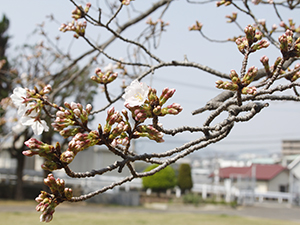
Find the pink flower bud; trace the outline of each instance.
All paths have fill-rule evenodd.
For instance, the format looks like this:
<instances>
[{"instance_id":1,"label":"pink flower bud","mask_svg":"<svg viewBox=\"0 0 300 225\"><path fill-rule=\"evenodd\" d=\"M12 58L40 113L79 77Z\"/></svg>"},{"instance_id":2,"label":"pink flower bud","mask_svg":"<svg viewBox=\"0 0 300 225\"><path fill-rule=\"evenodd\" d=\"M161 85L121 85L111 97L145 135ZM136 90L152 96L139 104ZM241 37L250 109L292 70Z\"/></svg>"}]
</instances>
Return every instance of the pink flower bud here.
<instances>
[{"instance_id":1,"label":"pink flower bud","mask_svg":"<svg viewBox=\"0 0 300 225\"><path fill-rule=\"evenodd\" d=\"M91 104L87 104L86 106L86 110L89 115L92 109L92 105Z\"/></svg>"},{"instance_id":2,"label":"pink flower bud","mask_svg":"<svg viewBox=\"0 0 300 225\"><path fill-rule=\"evenodd\" d=\"M74 114L78 117L82 116L81 115L81 111L77 108L73 110Z\"/></svg>"},{"instance_id":3,"label":"pink flower bud","mask_svg":"<svg viewBox=\"0 0 300 225\"><path fill-rule=\"evenodd\" d=\"M35 148L39 148L43 146L44 144L43 142L39 141L38 140L34 138L30 138L30 139L24 142L24 144L28 147L32 149Z\"/></svg>"},{"instance_id":4,"label":"pink flower bud","mask_svg":"<svg viewBox=\"0 0 300 225\"><path fill-rule=\"evenodd\" d=\"M71 102L71 104L70 105L72 110L73 110L78 108L76 103L75 102Z\"/></svg>"},{"instance_id":5,"label":"pink flower bud","mask_svg":"<svg viewBox=\"0 0 300 225\"><path fill-rule=\"evenodd\" d=\"M66 108L71 109L71 107L69 103L67 102L65 102L64 105Z\"/></svg>"}]
</instances>

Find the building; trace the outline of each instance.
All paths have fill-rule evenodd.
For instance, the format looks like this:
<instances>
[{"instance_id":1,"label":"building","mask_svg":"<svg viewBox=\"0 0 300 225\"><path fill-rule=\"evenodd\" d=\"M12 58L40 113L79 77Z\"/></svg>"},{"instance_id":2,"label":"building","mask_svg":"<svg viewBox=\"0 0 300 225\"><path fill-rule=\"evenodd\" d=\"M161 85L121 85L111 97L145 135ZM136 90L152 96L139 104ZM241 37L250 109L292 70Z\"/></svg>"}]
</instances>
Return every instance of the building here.
<instances>
[{"instance_id":1,"label":"building","mask_svg":"<svg viewBox=\"0 0 300 225\"><path fill-rule=\"evenodd\" d=\"M273 165L267 164L268 165L258 164L252 164L251 166L245 167L228 167L219 169L219 179L221 183L228 179L235 183L236 186L241 189L248 188L248 186L255 185L255 191L260 193L271 192L289 192L289 172L287 168L277 164Z\"/></svg>"},{"instance_id":2,"label":"building","mask_svg":"<svg viewBox=\"0 0 300 225\"><path fill-rule=\"evenodd\" d=\"M285 155L293 155L300 154L300 140L283 140L282 143L282 154Z\"/></svg>"}]
</instances>

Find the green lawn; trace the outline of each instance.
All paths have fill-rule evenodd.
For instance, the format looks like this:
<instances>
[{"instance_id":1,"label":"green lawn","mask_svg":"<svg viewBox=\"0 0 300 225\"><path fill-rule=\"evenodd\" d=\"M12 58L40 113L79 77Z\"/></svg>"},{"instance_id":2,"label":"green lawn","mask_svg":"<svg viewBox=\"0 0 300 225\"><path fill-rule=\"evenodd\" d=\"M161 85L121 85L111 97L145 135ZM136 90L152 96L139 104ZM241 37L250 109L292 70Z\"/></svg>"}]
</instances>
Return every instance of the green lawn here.
<instances>
[{"instance_id":1,"label":"green lawn","mask_svg":"<svg viewBox=\"0 0 300 225\"><path fill-rule=\"evenodd\" d=\"M75 213L66 213L57 211L54 215L54 219L48 224L57 225L80 225L84 224L93 225L133 225L206 225L295 225L300 223L294 223L290 221L284 221L253 218L245 218L233 216L221 215L210 215L196 214L182 213L178 214L170 213L135 213L131 212L129 213L119 212L91 213L83 212L81 215L79 212ZM39 218L39 213L32 212L28 213L20 212L11 212L1 213L0 211L0 218L1 224L5 224L40 225Z\"/></svg>"},{"instance_id":2,"label":"green lawn","mask_svg":"<svg viewBox=\"0 0 300 225\"><path fill-rule=\"evenodd\" d=\"M115 206L84 205L72 208L73 207L71 203L67 203L57 208L52 221L48 225L80 225L84 224L91 225L299 225L299 223L288 221L256 218L222 215L201 214L184 212L180 213L168 212L159 212L157 213L149 211L149 212L142 210L143 208L131 208L126 208ZM39 225L44 224L39 222L39 217L41 213L34 210L36 203L32 201L15 202L15 201L0 201L0 224L25 225ZM75 210L73 212L69 210Z\"/></svg>"}]
</instances>

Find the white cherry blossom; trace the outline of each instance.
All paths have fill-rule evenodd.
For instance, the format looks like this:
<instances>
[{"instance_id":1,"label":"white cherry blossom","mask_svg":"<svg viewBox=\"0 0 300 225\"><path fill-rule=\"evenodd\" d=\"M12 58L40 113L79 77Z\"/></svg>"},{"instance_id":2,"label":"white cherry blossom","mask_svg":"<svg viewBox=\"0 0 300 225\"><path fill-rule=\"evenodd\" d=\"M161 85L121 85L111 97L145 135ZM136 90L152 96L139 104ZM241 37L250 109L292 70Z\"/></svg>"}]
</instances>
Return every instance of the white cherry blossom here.
<instances>
[{"instance_id":1,"label":"white cherry blossom","mask_svg":"<svg viewBox=\"0 0 300 225\"><path fill-rule=\"evenodd\" d=\"M20 107L23 103L27 93L26 89L19 87L18 87L13 90L13 94L10 97L16 107Z\"/></svg>"},{"instance_id":2,"label":"white cherry blossom","mask_svg":"<svg viewBox=\"0 0 300 225\"><path fill-rule=\"evenodd\" d=\"M31 126L32 129L35 135L39 135L42 134L43 131L49 131L49 128L46 122L47 121L41 120L36 120L36 118L32 118L28 116L23 116L21 119L21 121L22 125L27 126Z\"/></svg>"},{"instance_id":3,"label":"white cherry blossom","mask_svg":"<svg viewBox=\"0 0 300 225\"><path fill-rule=\"evenodd\" d=\"M21 132L22 130L20 126L21 125L26 126L31 126L35 135L40 135L45 129L45 131L49 131L49 127L47 125L46 121L39 119L39 110L37 107L28 114L28 110L29 110L35 107L35 103L28 103L24 102L25 98L26 98L27 90L23 88L19 87L18 87L14 89L13 93L10 97L16 107L18 107L18 115L21 116L20 121L19 119L20 124L18 127L17 125L14 129L15 132ZM19 131L16 129L20 128L20 130Z\"/></svg>"},{"instance_id":4,"label":"white cherry blossom","mask_svg":"<svg viewBox=\"0 0 300 225\"><path fill-rule=\"evenodd\" d=\"M32 108L35 105L32 103L30 104L28 104L25 108L24 113L20 119L21 124L25 126L31 126L32 129L35 135L40 135L45 129L45 131L49 131L49 127L48 127L46 122L45 121L38 118L39 112L38 108L33 110L29 113L31 114L26 114L27 110Z\"/></svg>"},{"instance_id":5,"label":"white cherry blossom","mask_svg":"<svg viewBox=\"0 0 300 225\"><path fill-rule=\"evenodd\" d=\"M125 93L122 97L125 99L125 103L123 104L130 106L128 107L141 106L146 100L148 95L149 89L147 85L143 83L141 83L137 80L133 80L130 85L125 89Z\"/></svg>"}]
</instances>

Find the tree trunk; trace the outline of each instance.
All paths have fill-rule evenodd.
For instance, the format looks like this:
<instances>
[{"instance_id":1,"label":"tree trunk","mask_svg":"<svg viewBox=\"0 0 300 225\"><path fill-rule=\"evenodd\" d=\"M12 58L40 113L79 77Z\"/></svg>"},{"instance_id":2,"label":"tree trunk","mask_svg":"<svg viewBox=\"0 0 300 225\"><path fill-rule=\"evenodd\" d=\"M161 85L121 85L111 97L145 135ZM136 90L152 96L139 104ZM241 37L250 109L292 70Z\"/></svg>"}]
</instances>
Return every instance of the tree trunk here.
<instances>
[{"instance_id":1,"label":"tree trunk","mask_svg":"<svg viewBox=\"0 0 300 225\"><path fill-rule=\"evenodd\" d=\"M23 173L25 161L25 157L22 153L22 151L18 151L16 158L17 160L17 166L16 173L17 179L15 193L15 199L18 200L23 200L24 196L23 195Z\"/></svg>"}]
</instances>

